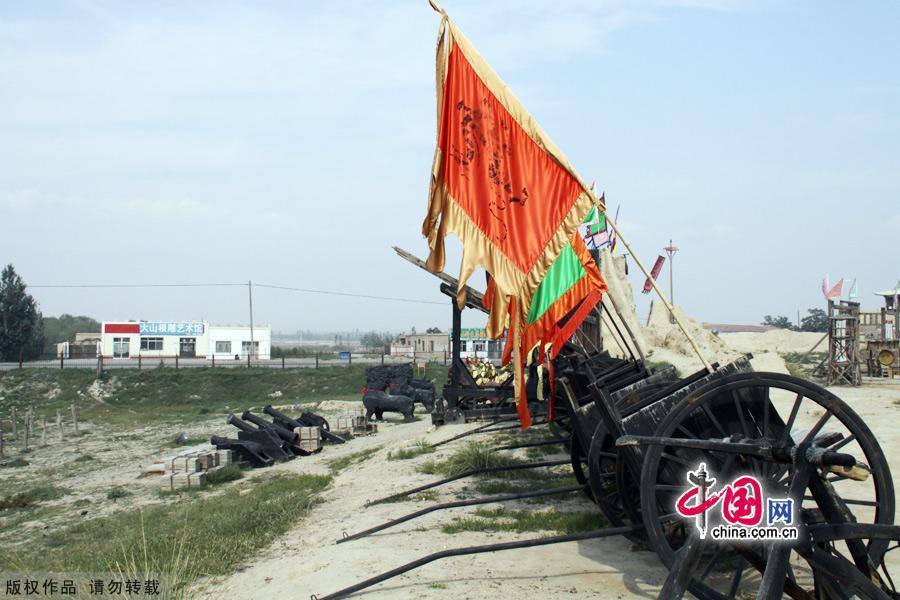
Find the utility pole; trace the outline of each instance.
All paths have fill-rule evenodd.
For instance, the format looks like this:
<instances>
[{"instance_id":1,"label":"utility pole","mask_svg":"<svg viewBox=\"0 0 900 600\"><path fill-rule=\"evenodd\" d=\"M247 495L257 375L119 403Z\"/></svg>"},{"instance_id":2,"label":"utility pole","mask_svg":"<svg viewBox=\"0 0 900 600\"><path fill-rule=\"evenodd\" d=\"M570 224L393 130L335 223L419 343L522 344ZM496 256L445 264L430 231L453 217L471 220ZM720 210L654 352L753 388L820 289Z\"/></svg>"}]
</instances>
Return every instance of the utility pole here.
<instances>
[{"instance_id":1,"label":"utility pole","mask_svg":"<svg viewBox=\"0 0 900 600\"><path fill-rule=\"evenodd\" d=\"M668 245L664 247L669 259L670 283L670 296L669 300L674 310L675 303L674 296L673 262L674 256L679 249L673 243L671 239ZM670 323L675 323L674 313L670 311Z\"/></svg>"},{"instance_id":2,"label":"utility pole","mask_svg":"<svg viewBox=\"0 0 900 600\"><path fill-rule=\"evenodd\" d=\"M249 309L250 323L250 343L249 356L252 358L254 354L254 334L253 315L252 292L252 281L248 280Z\"/></svg>"}]
</instances>

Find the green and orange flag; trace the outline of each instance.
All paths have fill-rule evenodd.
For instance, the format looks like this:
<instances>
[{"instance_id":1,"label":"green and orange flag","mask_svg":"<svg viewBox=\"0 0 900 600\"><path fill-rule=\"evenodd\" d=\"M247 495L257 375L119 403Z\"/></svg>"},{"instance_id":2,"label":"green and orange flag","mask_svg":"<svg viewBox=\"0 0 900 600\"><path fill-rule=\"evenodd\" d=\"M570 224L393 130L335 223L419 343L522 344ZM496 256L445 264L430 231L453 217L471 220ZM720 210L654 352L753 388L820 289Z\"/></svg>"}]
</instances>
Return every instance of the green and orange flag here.
<instances>
[{"instance_id":1,"label":"green and orange flag","mask_svg":"<svg viewBox=\"0 0 900 600\"><path fill-rule=\"evenodd\" d=\"M490 274L494 285L487 333L496 339L509 324L518 409L524 427L531 423L524 394L524 357L536 346L544 348L558 328L558 319L567 315L594 292L597 299L605 287L595 267L584 262L589 255L576 230L596 201L565 157L442 10L436 57L438 138L433 164L428 211L422 227L431 249L426 264L434 272L442 272L445 262L444 238L451 232L459 238L463 247L458 303L464 305L465 284L479 266Z\"/></svg>"}]
</instances>

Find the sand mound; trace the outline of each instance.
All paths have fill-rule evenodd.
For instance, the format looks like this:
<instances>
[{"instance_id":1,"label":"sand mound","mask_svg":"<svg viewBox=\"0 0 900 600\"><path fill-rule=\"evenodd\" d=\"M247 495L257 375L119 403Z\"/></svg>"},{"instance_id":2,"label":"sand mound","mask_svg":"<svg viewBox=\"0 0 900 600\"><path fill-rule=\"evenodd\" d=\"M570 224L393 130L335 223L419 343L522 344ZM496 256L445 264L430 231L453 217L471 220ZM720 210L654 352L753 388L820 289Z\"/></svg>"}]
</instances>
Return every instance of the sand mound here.
<instances>
[{"instance_id":1,"label":"sand mound","mask_svg":"<svg viewBox=\"0 0 900 600\"><path fill-rule=\"evenodd\" d=\"M728 348L742 353L751 352L759 352L766 350L780 353L797 352L806 353L823 337L824 333L812 332L797 332L781 329L776 329L761 333L736 333L722 334L721 339ZM816 350L821 351L826 350L826 345L824 341Z\"/></svg>"},{"instance_id":2,"label":"sand mound","mask_svg":"<svg viewBox=\"0 0 900 600\"><path fill-rule=\"evenodd\" d=\"M686 337L677 324L670 322L669 311L662 302L656 301L651 303L651 308L647 326L642 327L643 334L649 345L655 351L666 349L678 354L694 356L695 353ZM728 348L720 338L702 326L702 323L686 315L679 306L675 306L675 313L697 344L700 350L710 361L717 360L721 357L735 355L734 351Z\"/></svg>"}]
</instances>

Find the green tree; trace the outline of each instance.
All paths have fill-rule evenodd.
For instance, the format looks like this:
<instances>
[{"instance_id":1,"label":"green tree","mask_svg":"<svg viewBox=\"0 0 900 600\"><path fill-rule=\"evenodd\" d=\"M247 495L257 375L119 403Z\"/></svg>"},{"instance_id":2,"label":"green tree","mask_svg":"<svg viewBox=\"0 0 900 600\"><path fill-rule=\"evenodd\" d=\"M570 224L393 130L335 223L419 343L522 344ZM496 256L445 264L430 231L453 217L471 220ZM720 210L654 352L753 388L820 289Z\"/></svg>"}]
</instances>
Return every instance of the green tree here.
<instances>
[{"instance_id":1,"label":"green tree","mask_svg":"<svg viewBox=\"0 0 900 600\"><path fill-rule=\"evenodd\" d=\"M42 319L37 302L26 291L26 284L16 272L13 265L9 263L0 274L0 361L16 361L21 356L26 359L34 358L40 355L44 346Z\"/></svg>"},{"instance_id":2,"label":"green tree","mask_svg":"<svg viewBox=\"0 0 900 600\"><path fill-rule=\"evenodd\" d=\"M770 326L781 329L796 330L795 326L787 316L778 316L774 317L770 315L766 315L762 323L763 325Z\"/></svg>"},{"instance_id":3,"label":"green tree","mask_svg":"<svg viewBox=\"0 0 900 600\"><path fill-rule=\"evenodd\" d=\"M86 316L75 316L68 314L63 314L58 317L43 317L43 328L45 341L44 352L55 352L57 342L74 341L75 333L95 333L100 336L101 324L93 318Z\"/></svg>"},{"instance_id":4,"label":"green tree","mask_svg":"<svg viewBox=\"0 0 900 600\"><path fill-rule=\"evenodd\" d=\"M814 308L812 309L808 309L808 315L801 320L800 327L800 331L811 332L821 332L823 333L828 331L828 319L825 310L818 308Z\"/></svg>"},{"instance_id":5,"label":"green tree","mask_svg":"<svg viewBox=\"0 0 900 600\"><path fill-rule=\"evenodd\" d=\"M437 327L431 327L426 330L426 333L433 334L438 334L443 332Z\"/></svg>"}]
</instances>

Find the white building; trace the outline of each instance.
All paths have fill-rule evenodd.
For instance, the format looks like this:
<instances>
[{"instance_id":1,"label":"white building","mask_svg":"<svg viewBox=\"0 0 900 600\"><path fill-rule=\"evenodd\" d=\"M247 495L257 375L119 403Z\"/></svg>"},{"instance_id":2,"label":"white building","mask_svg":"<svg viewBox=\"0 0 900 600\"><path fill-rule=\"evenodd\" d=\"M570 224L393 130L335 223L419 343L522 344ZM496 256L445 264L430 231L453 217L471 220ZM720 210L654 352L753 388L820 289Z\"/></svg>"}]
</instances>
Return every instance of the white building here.
<instances>
[{"instance_id":1,"label":"white building","mask_svg":"<svg viewBox=\"0 0 900 600\"><path fill-rule=\"evenodd\" d=\"M399 356L429 360L440 360L452 356L452 332L445 333L413 333L401 334L391 343L390 352L392 356ZM460 328L460 358L501 359L505 344L505 335L499 340L488 339L485 328Z\"/></svg>"},{"instance_id":2,"label":"white building","mask_svg":"<svg viewBox=\"0 0 900 600\"><path fill-rule=\"evenodd\" d=\"M201 321L116 321L102 323L100 342L100 351L104 357L119 358L161 358L165 357L196 358L236 359L246 358L250 351L251 332L249 327L228 326L211 326ZM254 358L269 359L271 351L271 326L255 326L252 331Z\"/></svg>"},{"instance_id":3,"label":"white building","mask_svg":"<svg viewBox=\"0 0 900 600\"><path fill-rule=\"evenodd\" d=\"M241 326L218 326L214 325L209 327L209 355L215 356L215 360L238 360L246 358L251 348L251 331L249 327ZM258 327L254 326L252 334L253 358L269 359L271 351L271 326Z\"/></svg>"}]
</instances>

